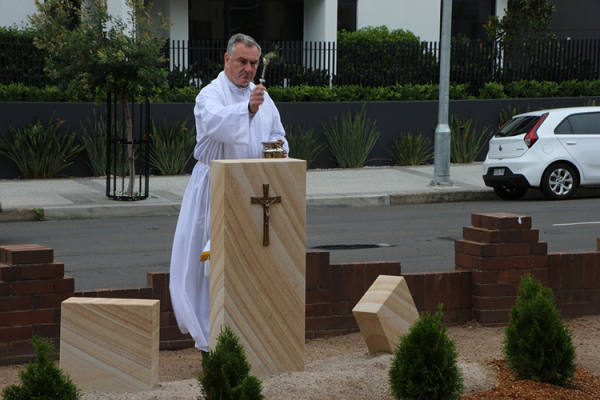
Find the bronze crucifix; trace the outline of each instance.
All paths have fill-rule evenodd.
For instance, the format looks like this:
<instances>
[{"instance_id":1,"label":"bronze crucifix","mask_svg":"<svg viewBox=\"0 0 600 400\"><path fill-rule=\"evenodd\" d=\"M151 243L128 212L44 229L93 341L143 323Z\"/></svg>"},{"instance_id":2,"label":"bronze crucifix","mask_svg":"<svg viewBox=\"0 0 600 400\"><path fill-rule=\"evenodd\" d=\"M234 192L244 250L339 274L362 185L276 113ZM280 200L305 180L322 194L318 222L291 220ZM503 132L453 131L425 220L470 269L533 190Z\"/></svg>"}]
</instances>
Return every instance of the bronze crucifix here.
<instances>
[{"instance_id":1,"label":"bronze crucifix","mask_svg":"<svg viewBox=\"0 0 600 400\"><path fill-rule=\"evenodd\" d=\"M269 197L269 184L263 184L263 197L251 197L251 204L262 204L263 208L263 219L264 223L263 232L263 245L269 245L269 225L270 209L270 205L274 203L281 203L281 196L277 196Z\"/></svg>"}]
</instances>

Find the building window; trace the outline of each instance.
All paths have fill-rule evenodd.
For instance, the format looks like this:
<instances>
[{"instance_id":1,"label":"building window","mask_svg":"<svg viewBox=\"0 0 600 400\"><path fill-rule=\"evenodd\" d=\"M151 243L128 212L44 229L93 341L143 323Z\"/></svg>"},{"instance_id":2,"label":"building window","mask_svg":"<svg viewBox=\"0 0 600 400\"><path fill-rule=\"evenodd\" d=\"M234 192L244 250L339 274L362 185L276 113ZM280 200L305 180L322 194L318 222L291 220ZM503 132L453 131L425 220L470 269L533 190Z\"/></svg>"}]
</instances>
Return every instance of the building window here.
<instances>
[{"instance_id":1,"label":"building window","mask_svg":"<svg viewBox=\"0 0 600 400\"><path fill-rule=\"evenodd\" d=\"M452 25L451 30L452 38L461 35L473 40L485 40L486 37L483 25L488 24L488 15L495 15L496 0L453 0L452 7Z\"/></svg>"},{"instance_id":2,"label":"building window","mask_svg":"<svg viewBox=\"0 0 600 400\"><path fill-rule=\"evenodd\" d=\"M338 0L338 19L337 30L341 31L342 29L347 31L352 32L356 31L356 0Z\"/></svg>"},{"instance_id":3,"label":"building window","mask_svg":"<svg viewBox=\"0 0 600 400\"><path fill-rule=\"evenodd\" d=\"M189 38L193 40L212 39L227 39L235 33L243 33L251 36L258 41L265 40L278 40L301 41L303 37L303 29L304 9L303 0L193 0L189 0Z\"/></svg>"}]
</instances>

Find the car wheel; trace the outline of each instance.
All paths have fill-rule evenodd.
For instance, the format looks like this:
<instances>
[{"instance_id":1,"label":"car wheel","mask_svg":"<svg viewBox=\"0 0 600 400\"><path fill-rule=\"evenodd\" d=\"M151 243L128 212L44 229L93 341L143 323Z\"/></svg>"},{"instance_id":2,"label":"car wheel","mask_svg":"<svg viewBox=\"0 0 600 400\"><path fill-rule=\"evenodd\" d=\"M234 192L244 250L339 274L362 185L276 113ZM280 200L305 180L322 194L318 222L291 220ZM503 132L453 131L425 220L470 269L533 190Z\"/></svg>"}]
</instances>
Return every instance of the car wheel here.
<instances>
[{"instance_id":1,"label":"car wheel","mask_svg":"<svg viewBox=\"0 0 600 400\"><path fill-rule=\"evenodd\" d=\"M559 163L552 165L544 172L540 186L541 191L546 198L554 200L564 200L572 197L579 184L579 179L577 171L570 165L563 163Z\"/></svg>"},{"instance_id":2,"label":"car wheel","mask_svg":"<svg viewBox=\"0 0 600 400\"><path fill-rule=\"evenodd\" d=\"M524 188L502 187L494 187L495 192L501 199L506 200L517 200L522 198L527 192L529 188Z\"/></svg>"}]
</instances>

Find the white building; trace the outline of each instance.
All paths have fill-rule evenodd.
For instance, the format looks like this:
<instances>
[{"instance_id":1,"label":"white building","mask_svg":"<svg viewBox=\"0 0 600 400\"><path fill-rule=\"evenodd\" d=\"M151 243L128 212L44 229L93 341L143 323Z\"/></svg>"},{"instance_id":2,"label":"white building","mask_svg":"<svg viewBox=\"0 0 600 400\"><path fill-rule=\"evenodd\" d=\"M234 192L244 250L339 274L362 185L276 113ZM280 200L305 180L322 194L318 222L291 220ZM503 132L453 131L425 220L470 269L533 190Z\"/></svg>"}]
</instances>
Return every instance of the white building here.
<instances>
[{"instance_id":1,"label":"white building","mask_svg":"<svg viewBox=\"0 0 600 400\"><path fill-rule=\"evenodd\" d=\"M412 32L425 41L438 41L442 0L221 0L154 0L154 10L168 16L173 24L168 36L173 40L226 39L233 33L241 32L249 34L259 40L320 41L334 42L339 29L355 30L363 27L385 25L390 29L404 29ZM582 38L591 39L600 37L600 28L596 20L600 12L600 0L551 0L556 8L551 25L558 38ZM486 23L489 15L503 16L509 0L452 0L453 12L452 31L453 35L461 33L472 39L484 38L482 25ZM0 26L22 25L27 23L27 16L36 12L34 0L0 0ZM108 0L110 14L125 18L127 14L126 0Z\"/></svg>"},{"instance_id":2,"label":"white building","mask_svg":"<svg viewBox=\"0 0 600 400\"><path fill-rule=\"evenodd\" d=\"M231 0L154 0L154 11L160 11L174 23L168 35L172 40L205 39L225 39L237 32L247 33L259 40L335 41L338 29L356 30L368 26L386 26L390 29L404 29L412 32L425 41L437 41L439 37L439 28L442 0ZM474 31L469 36L477 36L476 30L486 21L489 14L502 15L508 0L453 0L454 26L461 26L463 31ZM27 23L27 16L37 11L33 0L1 0L0 26L22 25ZM126 18L127 10L124 0L108 0L109 13Z\"/></svg>"}]
</instances>

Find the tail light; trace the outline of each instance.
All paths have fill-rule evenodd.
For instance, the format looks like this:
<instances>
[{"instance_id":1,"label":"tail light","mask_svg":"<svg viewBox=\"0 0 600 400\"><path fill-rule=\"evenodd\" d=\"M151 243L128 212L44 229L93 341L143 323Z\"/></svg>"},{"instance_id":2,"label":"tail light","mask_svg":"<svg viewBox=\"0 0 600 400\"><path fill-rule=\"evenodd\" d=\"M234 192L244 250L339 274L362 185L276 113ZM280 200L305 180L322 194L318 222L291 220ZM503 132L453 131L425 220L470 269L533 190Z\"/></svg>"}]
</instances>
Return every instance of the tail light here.
<instances>
[{"instance_id":1,"label":"tail light","mask_svg":"<svg viewBox=\"0 0 600 400\"><path fill-rule=\"evenodd\" d=\"M549 113L544 113L539 119L536 123L526 134L524 138L524 141L528 148L531 148L539 138L537 134L537 131L539 127L547 117L548 117Z\"/></svg>"}]
</instances>

